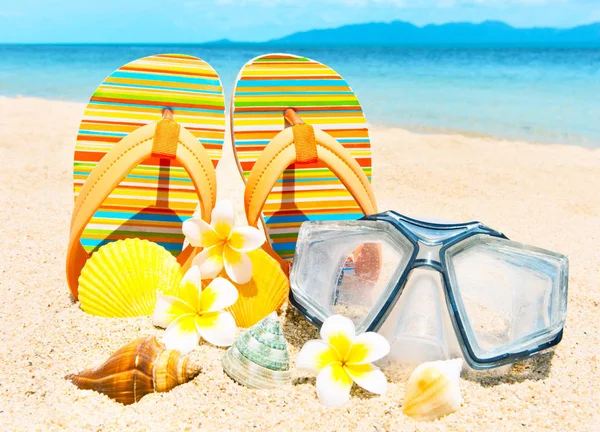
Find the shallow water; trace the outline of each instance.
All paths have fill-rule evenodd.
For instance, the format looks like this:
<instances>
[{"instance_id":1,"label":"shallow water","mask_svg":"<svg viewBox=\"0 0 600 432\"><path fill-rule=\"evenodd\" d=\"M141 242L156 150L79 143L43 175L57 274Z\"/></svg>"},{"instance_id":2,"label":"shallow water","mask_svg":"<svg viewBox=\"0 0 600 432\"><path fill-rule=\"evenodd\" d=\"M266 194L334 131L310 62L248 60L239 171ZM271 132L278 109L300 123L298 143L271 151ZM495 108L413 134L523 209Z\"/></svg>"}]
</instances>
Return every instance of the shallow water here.
<instances>
[{"instance_id":1,"label":"shallow water","mask_svg":"<svg viewBox=\"0 0 600 432\"><path fill-rule=\"evenodd\" d=\"M0 45L0 94L11 96L18 95L80 101L85 101L105 76L126 62L151 54L171 52L185 53L201 57L213 65L222 78L228 99L238 70L250 59L264 53L285 51L308 56L323 62L338 70L355 89L371 124L403 127L415 130L454 131L549 143L564 143L594 147L600 146L600 49L504 48L440 48L383 48L364 47L342 48L301 48L287 49L259 45Z\"/></svg>"}]
</instances>

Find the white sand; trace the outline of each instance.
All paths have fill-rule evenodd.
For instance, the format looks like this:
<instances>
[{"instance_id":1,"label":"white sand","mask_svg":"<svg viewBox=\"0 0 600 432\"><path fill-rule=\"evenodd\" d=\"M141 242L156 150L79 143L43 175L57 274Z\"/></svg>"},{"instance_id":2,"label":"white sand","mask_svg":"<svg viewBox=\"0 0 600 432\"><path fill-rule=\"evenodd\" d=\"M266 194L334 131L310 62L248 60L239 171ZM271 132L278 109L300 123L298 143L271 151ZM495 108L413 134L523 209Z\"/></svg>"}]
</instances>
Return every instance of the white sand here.
<instances>
[{"instance_id":1,"label":"white sand","mask_svg":"<svg viewBox=\"0 0 600 432\"><path fill-rule=\"evenodd\" d=\"M221 349L202 344L191 356L205 367L196 379L167 393L147 395L138 404L125 407L93 391L81 391L63 379L66 374L99 364L118 347L140 336L159 333L146 318L119 320L87 316L71 299L64 277L65 249L72 206L72 158L77 127L83 111L83 104L0 97L0 213L3 252L0 263L0 430L97 430L288 429L301 430L508 430L600 431L600 151L560 145L543 145L458 136L420 135L397 129L372 130L374 157L374 185L381 210L394 209L411 216L436 216L459 221L478 219L517 240L566 253L570 260L569 312L564 337L556 352L513 367L508 375L461 381L465 403L459 411L434 423L417 423L400 413L405 378L391 374L388 394L381 398L354 389L351 401L339 410L327 410L316 399L314 381L294 372L295 386L275 391L251 391L234 383L220 370ZM241 201L242 186L229 149L218 167L220 194ZM292 357L304 341L315 336L314 328L290 311L283 319Z\"/></svg>"}]
</instances>

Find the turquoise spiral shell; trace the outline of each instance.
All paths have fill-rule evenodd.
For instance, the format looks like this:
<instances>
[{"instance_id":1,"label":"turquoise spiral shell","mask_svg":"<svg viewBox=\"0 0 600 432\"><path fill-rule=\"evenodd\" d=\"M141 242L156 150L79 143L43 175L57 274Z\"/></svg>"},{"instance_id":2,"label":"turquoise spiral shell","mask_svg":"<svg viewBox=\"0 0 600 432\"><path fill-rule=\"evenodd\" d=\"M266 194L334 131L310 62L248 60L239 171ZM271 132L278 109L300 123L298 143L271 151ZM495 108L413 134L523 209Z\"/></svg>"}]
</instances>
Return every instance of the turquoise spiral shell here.
<instances>
[{"instance_id":1,"label":"turquoise spiral shell","mask_svg":"<svg viewBox=\"0 0 600 432\"><path fill-rule=\"evenodd\" d=\"M243 333L226 352L222 360L223 370L235 381L250 388L273 388L288 384L291 382L287 345L278 315L274 312Z\"/></svg>"}]
</instances>

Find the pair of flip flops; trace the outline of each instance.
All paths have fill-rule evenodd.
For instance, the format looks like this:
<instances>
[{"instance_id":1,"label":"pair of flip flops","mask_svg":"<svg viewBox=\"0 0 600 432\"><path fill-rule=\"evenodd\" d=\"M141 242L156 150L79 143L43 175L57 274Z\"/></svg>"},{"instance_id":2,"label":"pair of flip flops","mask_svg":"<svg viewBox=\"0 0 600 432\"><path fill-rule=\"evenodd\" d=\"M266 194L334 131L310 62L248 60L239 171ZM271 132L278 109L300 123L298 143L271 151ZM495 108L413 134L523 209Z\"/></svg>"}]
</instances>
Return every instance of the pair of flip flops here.
<instances>
[{"instance_id":1,"label":"pair of flip flops","mask_svg":"<svg viewBox=\"0 0 600 432\"><path fill-rule=\"evenodd\" d=\"M192 216L199 202L202 218L209 222L217 191L215 169L221 157L226 129L224 94L219 77L209 64L196 57L168 54L147 57L129 63L111 74L96 90L86 108L79 130L75 152L74 177L75 205L72 218L67 257L67 279L74 298L78 298L78 277L88 257L103 244L120 239L136 237L160 244L183 262L189 260L189 247L182 254L182 222ZM246 182L244 201L248 225L262 224L269 239L263 247L288 270L288 262L293 258L299 227L306 220L354 220L377 211L371 185L371 151L366 121L358 100L346 81L332 69L314 60L287 54L270 54L253 59L244 66L238 75L231 104L231 136L239 169Z\"/></svg>"}]
</instances>

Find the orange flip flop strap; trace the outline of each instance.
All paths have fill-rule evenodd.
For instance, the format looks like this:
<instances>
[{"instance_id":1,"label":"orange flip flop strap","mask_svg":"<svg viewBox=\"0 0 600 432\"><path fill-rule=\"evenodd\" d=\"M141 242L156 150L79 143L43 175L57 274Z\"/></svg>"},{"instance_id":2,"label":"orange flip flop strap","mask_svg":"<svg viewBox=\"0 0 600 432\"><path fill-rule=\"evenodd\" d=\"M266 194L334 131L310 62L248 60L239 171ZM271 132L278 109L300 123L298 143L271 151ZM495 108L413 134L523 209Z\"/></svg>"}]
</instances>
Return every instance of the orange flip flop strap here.
<instances>
[{"instance_id":1,"label":"orange flip flop strap","mask_svg":"<svg viewBox=\"0 0 600 432\"><path fill-rule=\"evenodd\" d=\"M245 190L245 208L248 224L252 226L257 226L264 205L270 192L283 172L293 163L299 163L295 145L293 127L289 127L277 134L265 148L250 172ZM314 128L317 159L323 163L337 176L354 198L365 215L377 213L376 201L370 182L353 156L335 138L318 128ZM273 250L266 250L281 263L283 262ZM305 159L307 155L302 155ZM272 249L269 244L268 249Z\"/></svg>"},{"instance_id":2,"label":"orange flip flop strap","mask_svg":"<svg viewBox=\"0 0 600 432\"><path fill-rule=\"evenodd\" d=\"M85 228L97 210L114 189L133 168L153 155L175 158L186 170L195 188L200 204L202 218L208 222L216 201L216 175L212 162L205 149L189 131L182 127L178 128L178 136L173 136L172 120L162 120L154 124L149 124L134 131L117 143L100 161L92 171L82 187L76 200L72 217L66 264L67 281L74 298L78 299L78 278L89 255L82 246L80 238ZM189 247L180 255L180 261L190 258L193 248Z\"/></svg>"}]
</instances>

